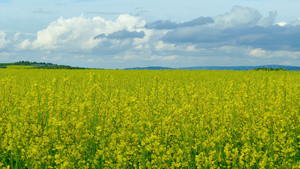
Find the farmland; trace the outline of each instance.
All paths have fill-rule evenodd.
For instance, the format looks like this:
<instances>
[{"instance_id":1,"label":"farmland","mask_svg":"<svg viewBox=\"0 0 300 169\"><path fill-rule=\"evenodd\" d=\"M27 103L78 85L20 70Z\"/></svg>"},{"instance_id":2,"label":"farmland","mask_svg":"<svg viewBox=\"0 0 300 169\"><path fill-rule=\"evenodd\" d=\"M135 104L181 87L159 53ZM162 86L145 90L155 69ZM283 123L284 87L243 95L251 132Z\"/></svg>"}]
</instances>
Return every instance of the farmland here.
<instances>
[{"instance_id":1,"label":"farmland","mask_svg":"<svg viewBox=\"0 0 300 169\"><path fill-rule=\"evenodd\" d=\"M80 70L12 69L0 69L0 167L7 168L300 168L300 72L282 71L212 71L202 70L198 71L184 70Z\"/></svg>"}]
</instances>

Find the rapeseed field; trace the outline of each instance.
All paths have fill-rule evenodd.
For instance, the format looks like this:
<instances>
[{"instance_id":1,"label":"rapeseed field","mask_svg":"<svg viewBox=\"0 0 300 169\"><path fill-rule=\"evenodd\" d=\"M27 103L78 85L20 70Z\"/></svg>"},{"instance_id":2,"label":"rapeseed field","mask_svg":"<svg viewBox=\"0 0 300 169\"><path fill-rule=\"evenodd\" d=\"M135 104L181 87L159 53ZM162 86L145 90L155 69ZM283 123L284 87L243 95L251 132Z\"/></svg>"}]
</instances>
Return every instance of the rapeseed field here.
<instances>
[{"instance_id":1,"label":"rapeseed field","mask_svg":"<svg viewBox=\"0 0 300 169\"><path fill-rule=\"evenodd\" d=\"M273 72L269 71L215 71L161 70L157 71L141 70L49 70L23 69L0 69L0 168L152 168L300 168L300 73L284 71Z\"/></svg>"}]
</instances>

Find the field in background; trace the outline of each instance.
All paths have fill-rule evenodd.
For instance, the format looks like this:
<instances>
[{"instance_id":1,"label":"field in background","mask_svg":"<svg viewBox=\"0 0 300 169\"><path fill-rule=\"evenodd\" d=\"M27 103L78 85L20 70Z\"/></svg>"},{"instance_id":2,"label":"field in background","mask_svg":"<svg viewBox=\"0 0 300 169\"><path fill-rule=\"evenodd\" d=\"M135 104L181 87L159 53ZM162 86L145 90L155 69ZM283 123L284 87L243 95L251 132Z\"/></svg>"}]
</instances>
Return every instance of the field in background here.
<instances>
[{"instance_id":1,"label":"field in background","mask_svg":"<svg viewBox=\"0 0 300 169\"><path fill-rule=\"evenodd\" d=\"M9 168L197 168L300 168L300 73L284 71L271 72L267 71L209 71L167 70L154 71L142 70L74 70L0 69L0 167Z\"/></svg>"}]
</instances>

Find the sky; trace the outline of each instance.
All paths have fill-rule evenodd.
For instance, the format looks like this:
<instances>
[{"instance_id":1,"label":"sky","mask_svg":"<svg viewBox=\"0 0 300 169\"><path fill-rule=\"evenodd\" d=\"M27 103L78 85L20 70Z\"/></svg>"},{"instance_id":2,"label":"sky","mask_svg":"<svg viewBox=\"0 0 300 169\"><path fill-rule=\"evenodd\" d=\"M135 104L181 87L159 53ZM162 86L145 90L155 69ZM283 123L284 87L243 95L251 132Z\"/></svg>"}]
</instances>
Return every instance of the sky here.
<instances>
[{"instance_id":1,"label":"sky","mask_svg":"<svg viewBox=\"0 0 300 169\"><path fill-rule=\"evenodd\" d=\"M133 67L162 66L177 68L182 67L205 66L243 66L266 65L272 64L300 66L300 0L294 0L194 0L155 0L149 1L139 0L17 0L0 0L0 63L5 63L21 61L32 61L93 68L120 69Z\"/></svg>"}]
</instances>

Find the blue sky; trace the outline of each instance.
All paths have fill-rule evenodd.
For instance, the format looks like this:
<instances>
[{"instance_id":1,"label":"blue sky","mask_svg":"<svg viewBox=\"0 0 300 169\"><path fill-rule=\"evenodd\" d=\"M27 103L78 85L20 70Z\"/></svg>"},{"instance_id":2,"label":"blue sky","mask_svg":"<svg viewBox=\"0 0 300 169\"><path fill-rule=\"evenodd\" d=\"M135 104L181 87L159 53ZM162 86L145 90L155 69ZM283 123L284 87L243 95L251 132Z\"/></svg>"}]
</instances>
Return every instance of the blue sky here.
<instances>
[{"instance_id":1,"label":"blue sky","mask_svg":"<svg viewBox=\"0 0 300 169\"><path fill-rule=\"evenodd\" d=\"M209 1L199 0L188 0L184 1L172 0L154 0L150 1L138 0L76 0L0 0L0 62L13 62L23 60L64 64L75 66L102 68L118 68L152 66L184 67L193 66L238 66L277 64L300 66L300 13L299 9L300 1L296 0L213 0Z\"/></svg>"}]
</instances>

